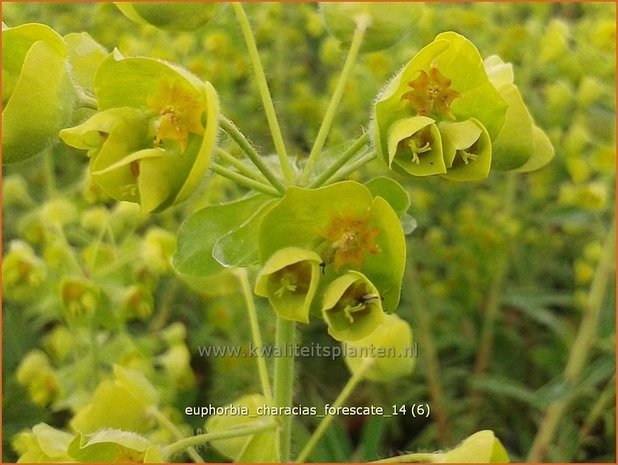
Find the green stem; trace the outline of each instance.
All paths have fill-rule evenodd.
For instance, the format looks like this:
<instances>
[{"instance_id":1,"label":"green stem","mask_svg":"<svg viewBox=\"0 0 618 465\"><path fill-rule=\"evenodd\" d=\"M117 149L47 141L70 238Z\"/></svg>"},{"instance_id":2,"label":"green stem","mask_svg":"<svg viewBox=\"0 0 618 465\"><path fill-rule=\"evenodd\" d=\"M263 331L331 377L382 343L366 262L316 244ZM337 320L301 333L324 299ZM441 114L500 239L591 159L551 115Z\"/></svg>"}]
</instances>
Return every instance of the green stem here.
<instances>
[{"instance_id":1,"label":"green stem","mask_svg":"<svg viewBox=\"0 0 618 465\"><path fill-rule=\"evenodd\" d=\"M611 402L615 401L616 387L616 377L614 372L614 375L607 384L605 388L593 406L580 431L576 447L573 452L576 452L581 444L590 433L592 429L598 421L607 410ZM572 457L568 461L573 462Z\"/></svg>"},{"instance_id":2,"label":"green stem","mask_svg":"<svg viewBox=\"0 0 618 465\"><path fill-rule=\"evenodd\" d=\"M236 272L240 282L246 303L251 329L253 343L258 354L258 369L263 393L269 406L273 404L273 397L268 374L265 358L263 354L263 346L253 294L250 289L247 270L243 268L239 268Z\"/></svg>"},{"instance_id":3,"label":"green stem","mask_svg":"<svg viewBox=\"0 0 618 465\"><path fill-rule=\"evenodd\" d=\"M507 246L498 259L498 265L488 292L485 309L479 347L475 363L474 371L475 375L482 375L486 370L492 355L495 327L495 323L498 316L502 299L502 292L510 264L511 252L510 248ZM515 201L517 186L517 173L510 173L507 178L503 197L502 208L508 220L512 214Z\"/></svg>"},{"instance_id":4,"label":"green stem","mask_svg":"<svg viewBox=\"0 0 618 465\"><path fill-rule=\"evenodd\" d=\"M418 331L415 331L420 345L425 356L427 381L429 393L432 405L432 412L436 422L438 436L440 444L444 446L449 443L451 439L448 418L444 404L443 388L440 379L440 365L434 341L431 321L428 315L430 311L423 301L421 286L419 284L419 279L413 254L409 254L408 268L412 311L416 317L416 322L418 326Z\"/></svg>"},{"instance_id":5,"label":"green stem","mask_svg":"<svg viewBox=\"0 0 618 465\"><path fill-rule=\"evenodd\" d=\"M212 171L219 175L227 178L243 186L271 196L280 196L281 193L269 186L242 175L237 172L213 163L211 166Z\"/></svg>"},{"instance_id":6,"label":"green stem","mask_svg":"<svg viewBox=\"0 0 618 465\"><path fill-rule=\"evenodd\" d=\"M46 181L47 193L48 198L52 198L56 194L57 190L54 159L54 155L52 149L47 149L44 154L44 164Z\"/></svg>"},{"instance_id":7,"label":"green stem","mask_svg":"<svg viewBox=\"0 0 618 465\"><path fill-rule=\"evenodd\" d=\"M401 455L371 462L369 463L406 463L410 462L417 463L428 463L435 462L439 461L441 454L437 453L413 453L411 454Z\"/></svg>"},{"instance_id":8,"label":"green stem","mask_svg":"<svg viewBox=\"0 0 618 465\"><path fill-rule=\"evenodd\" d=\"M274 403L275 407L291 407L293 398L294 362L294 356L288 353L288 348L291 347L295 340L295 322L287 320L277 316L276 339L276 344L281 354L286 354L275 359L274 374L275 378L274 385ZM290 454L292 417L288 415L284 415L279 418L281 425L280 434L279 438L280 456L282 462L286 463L290 461Z\"/></svg>"},{"instance_id":9,"label":"green stem","mask_svg":"<svg viewBox=\"0 0 618 465\"><path fill-rule=\"evenodd\" d=\"M377 158L377 152L373 151L365 154L359 158L355 162L351 163L337 173L325 182L327 183L333 183L340 180L346 178L350 174L356 171L363 166Z\"/></svg>"},{"instance_id":10,"label":"green stem","mask_svg":"<svg viewBox=\"0 0 618 465\"><path fill-rule=\"evenodd\" d=\"M251 168L228 152L220 148L216 148L216 152L220 160L221 160L235 168L239 173L247 177L263 183L268 183L268 180L260 173Z\"/></svg>"},{"instance_id":11,"label":"green stem","mask_svg":"<svg viewBox=\"0 0 618 465\"><path fill-rule=\"evenodd\" d=\"M293 183L295 175L291 163L288 157L271 96L253 33L249 21L241 3L236 2L232 4L242 31L253 67L255 76L271 133L277 154L278 154L282 170L284 177L288 183Z\"/></svg>"},{"instance_id":12,"label":"green stem","mask_svg":"<svg viewBox=\"0 0 618 465\"><path fill-rule=\"evenodd\" d=\"M341 154L338 159L313 181L309 185L310 188L316 188L322 186L333 176L365 146L369 139L368 133L365 132L362 136L357 139L354 144Z\"/></svg>"},{"instance_id":13,"label":"green stem","mask_svg":"<svg viewBox=\"0 0 618 465\"><path fill-rule=\"evenodd\" d=\"M314 169L317 160L321 153L333 123L334 117L342 98L344 90L358 56L365 32L369 24L369 18L366 16L361 16L356 19L356 26L348 54L334 91L328 106L323 120L301 176L300 182L305 183Z\"/></svg>"},{"instance_id":14,"label":"green stem","mask_svg":"<svg viewBox=\"0 0 618 465\"><path fill-rule=\"evenodd\" d=\"M186 439L182 433L175 424L171 421L156 407L151 407L153 408L149 408L147 412L155 418L159 423L162 426L172 433L172 434L177 440L181 440ZM204 463L204 460L199 454L195 448L191 446L187 448L187 452L191 459L196 463Z\"/></svg>"},{"instance_id":15,"label":"green stem","mask_svg":"<svg viewBox=\"0 0 618 465\"><path fill-rule=\"evenodd\" d=\"M182 439L175 442L163 448L162 452L164 457L169 457L177 453L184 451L190 447L213 441L218 440L251 435L261 432L277 428L277 422L271 419L254 422L237 427L230 428L226 430L202 434Z\"/></svg>"},{"instance_id":16,"label":"green stem","mask_svg":"<svg viewBox=\"0 0 618 465\"><path fill-rule=\"evenodd\" d=\"M94 388L98 385L99 377L99 366L100 362L99 357L99 353L97 341L97 324L94 318L90 324L90 349L91 353L92 373L92 387Z\"/></svg>"},{"instance_id":17,"label":"green stem","mask_svg":"<svg viewBox=\"0 0 618 465\"><path fill-rule=\"evenodd\" d=\"M276 176L264 162L253 146L249 142L246 138L234 124L234 123L221 115L220 120L221 128L235 141L256 167L268 180L273 187L282 193L285 192L286 187Z\"/></svg>"},{"instance_id":18,"label":"green stem","mask_svg":"<svg viewBox=\"0 0 618 465\"><path fill-rule=\"evenodd\" d=\"M610 276L615 263L615 219L612 219L612 224L607 234L604 245L604 252L597 266L585 306L583 315L574 344L571 348L564 374L565 379L569 385L574 386L579 380L588 362L588 356L597 332L598 323ZM544 459L546 452L552 441L559 425L572 397L564 396L550 404L545 413L543 419L533 443L527 459L528 462L540 462Z\"/></svg>"},{"instance_id":19,"label":"green stem","mask_svg":"<svg viewBox=\"0 0 618 465\"><path fill-rule=\"evenodd\" d=\"M329 414L324 417L295 461L297 463L301 463L305 462L327 429L335 418L334 415ZM367 359L348 381L333 404L332 407L336 409L342 406L363 378L364 373L371 364L371 360Z\"/></svg>"}]
</instances>

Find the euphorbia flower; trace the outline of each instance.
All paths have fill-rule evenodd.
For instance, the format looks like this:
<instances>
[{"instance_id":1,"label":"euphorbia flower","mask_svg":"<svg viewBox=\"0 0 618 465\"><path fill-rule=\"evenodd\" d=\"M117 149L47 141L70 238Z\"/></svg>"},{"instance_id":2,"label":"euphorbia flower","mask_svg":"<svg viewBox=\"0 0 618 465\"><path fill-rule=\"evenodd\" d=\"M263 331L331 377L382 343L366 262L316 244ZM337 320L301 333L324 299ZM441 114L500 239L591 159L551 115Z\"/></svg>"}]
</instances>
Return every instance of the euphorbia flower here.
<instances>
[{"instance_id":1,"label":"euphorbia flower","mask_svg":"<svg viewBox=\"0 0 618 465\"><path fill-rule=\"evenodd\" d=\"M363 218L355 218L341 214L337 214L332 218L328 226L321 230L320 234L330 242L324 256L323 261L325 265L332 263L337 272L344 265L348 265L360 268L363 264L364 259L367 254L376 254L379 250L376 242L376 238L379 233L379 229L374 227L369 226L369 217Z\"/></svg>"},{"instance_id":2,"label":"euphorbia flower","mask_svg":"<svg viewBox=\"0 0 618 465\"><path fill-rule=\"evenodd\" d=\"M395 311L398 304L405 262L405 239L399 218L389 203L380 196L374 196L366 186L352 181L345 181L317 189L288 188L284 197L280 200L263 216L260 227L259 240L260 260L264 263L279 250L290 247L314 251L321 259L321 271L320 286L325 287L335 279L350 270L358 271L367 277L379 291L386 311ZM319 309L315 304L313 308L316 313Z\"/></svg>"},{"instance_id":3,"label":"euphorbia flower","mask_svg":"<svg viewBox=\"0 0 618 465\"><path fill-rule=\"evenodd\" d=\"M395 78L389 83L379 95L374 108L374 117L371 131L375 148L389 166L404 175L425 176L437 174L448 178L462 181L480 179L487 176L491 155L491 138L497 135L504 122L507 104L491 83L483 67L483 62L474 45L462 36L451 31L438 35L434 41L417 53ZM481 138L482 155L471 145L456 149L456 159L444 151L451 141L445 140L444 128L447 123L460 123L469 121L473 123L462 126L458 130L471 130L471 135L466 135L466 139L472 137Z\"/></svg>"},{"instance_id":4,"label":"euphorbia flower","mask_svg":"<svg viewBox=\"0 0 618 465\"><path fill-rule=\"evenodd\" d=\"M91 175L96 183L110 196L116 199L139 203L145 212L159 211L186 199L200 183L207 168L216 142L219 107L217 94L209 82L203 82L186 71L161 61L145 58L123 58L116 52L99 66L95 79L95 91L100 111L81 125L61 131L61 138L71 146L89 150Z\"/></svg>"},{"instance_id":5,"label":"euphorbia flower","mask_svg":"<svg viewBox=\"0 0 618 465\"><path fill-rule=\"evenodd\" d=\"M256 294L268 298L271 304L278 315L285 319L307 323L309 322L310 305L317 289L318 281L320 276L319 267L321 260L320 256L315 252L294 247L288 247L275 252L266 262L257 278L255 289Z\"/></svg>"}]
</instances>

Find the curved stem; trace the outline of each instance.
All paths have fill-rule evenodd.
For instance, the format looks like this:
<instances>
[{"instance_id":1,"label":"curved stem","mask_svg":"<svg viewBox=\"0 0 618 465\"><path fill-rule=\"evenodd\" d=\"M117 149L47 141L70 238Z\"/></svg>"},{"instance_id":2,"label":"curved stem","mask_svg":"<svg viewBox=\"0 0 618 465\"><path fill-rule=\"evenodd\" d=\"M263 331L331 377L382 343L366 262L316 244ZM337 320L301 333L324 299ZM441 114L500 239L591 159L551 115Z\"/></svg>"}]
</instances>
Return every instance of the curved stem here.
<instances>
[{"instance_id":1,"label":"curved stem","mask_svg":"<svg viewBox=\"0 0 618 465\"><path fill-rule=\"evenodd\" d=\"M260 173L256 171L228 152L220 148L216 148L217 157L221 160L235 168L239 173L247 177L263 183L268 183L268 180Z\"/></svg>"},{"instance_id":2,"label":"curved stem","mask_svg":"<svg viewBox=\"0 0 618 465\"><path fill-rule=\"evenodd\" d=\"M294 343L295 337L295 322L287 320L277 316L276 339L276 345L279 349L280 355L275 361L275 384L274 403L275 407L291 407L293 398L294 362L294 357L288 349ZM285 463L290 462L291 430L292 417L288 415L282 415L280 419L281 426L279 439L280 455L281 461Z\"/></svg>"},{"instance_id":3,"label":"curved stem","mask_svg":"<svg viewBox=\"0 0 618 465\"><path fill-rule=\"evenodd\" d=\"M310 188L316 188L322 186L333 176L364 147L367 143L369 139L368 133L365 132L362 136L357 139L352 146L351 146L339 156L339 158L312 182L309 185Z\"/></svg>"},{"instance_id":4,"label":"curved stem","mask_svg":"<svg viewBox=\"0 0 618 465\"><path fill-rule=\"evenodd\" d=\"M331 424L335 417L334 415L329 414L324 417L295 461L297 463L301 463L305 462L327 429ZM353 375L348 381L331 407L335 409L342 406L363 378L363 375L367 369L371 364L371 360L367 359Z\"/></svg>"},{"instance_id":5,"label":"curved stem","mask_svg":"<svg viewBox=\"0 0 618 465\"><path fill-rule=\"evenodd\" d=\"M220 118L220 127L235 141L256 167L267 179L271 185L281 193L285 192L285 186L276 176L264 162L253 146L249 142L246 138L234 124L234 123L222 115Z\"/></svg>"},{"instance_id":6,"label":"curved stem","mask_svg":"<svg viewBox=\"0 0 618 465\"><path fill-rule=\"evenodd\" d=\"M308 178L315 168L315 164L323 148L333 123L334 117L342 98L344 90L354 65L356 63L361 44L366 30L369 24L369 18L365 16L361 16L356 19L356 26L348 54L334 91L326 111L324 118L320 127L306 164L303 170L300 181L302 183L306 182Z\"/></svg>"},{"instance_id":7,"label":"curved stem","mask_svg":"<svg viewBox=\"0 0 618 465\"><path fill-rule=\"evenodd\" d=\"M247 269L242 268L235 271L238 277L241 285L243 294L245 299L251 328L253 343L258 354L257 363L258 361L258 369L263 393L269 406L273 404L273 397L271 388L265 359L263 353L263 346L254 299L249 284Z\"/></svg>"},{"instance_id":8,"label":"curved stem","mask_svg":"<svg viewBox=\"0 0 618 465\"><path fill-rule=\"evenodd\" d=\"M216 440L225 439L250 435L277 428L277 422L273 419L268 419L254 422L225 430L193 436L179 440L163 448L162 450L164 457L169 457L175 454L183 451L191 447Z\"/></svg>"},{"instance_id":9,"label":"curved stem","mask_svg":"<svg viewBox=\"0 0 618 465\"><path fill-rule=\"evenodd\" d=\"M502 292L509 268L511 254L511 250L508 248L502 252L498 260L498 265L488 292L485 308L479 348L476 359L474 369L475 375L482 375L486 370L490 360L493 348L495 322L498 316L502 299ZM505 189L503 193L503 210L505 215L511 216L513 211L517 187L517 173L510 173L506 181Z\"/></svg>"},{"instance_id":10,"label":"curved stem","mask_svg":"<svg viewBox=\"0 0 618 465\"><path fill-rule=\"evenodd\" d=\"M256 43L251 28L251 26L241 3L236 2L232 4L242 31L253 67L255 76L271 133L277 154L278 154L283 174L287 182L291 184L294 180L295 174L288 156L283 139L263 68L259 55Z\"/></svg>"},{"instance_id":11,"label":"curved stem","mask_svg":"<svg viewBox=\"0 0 618 465\"><path fill-rule=\"evenodd\" d=\"M234 171L216 164L212 164L211 167L212 171L237 183L238 184L243 186L271 196L281 196L280 192L267 185L244 176Z\"/></svg>"},{"instance_id":12,"label":"curved stem","mask_svg":"<svg viewBox=\"0 0 618 465\"><path fill-rule=\"evenodd\" d=\"M606 292L610 275L615 263L615 244L616 238L615 217L613 219L604 243L604 253L597 266L587 299L582 318L575 341L570 351L568 360L564 372L565 379L569 385L574 386L579 380L588 362L588 356L597 332L598 322ZM544 459L546 452L552 441L562 418L568 407L571 396L565 396L549 404L527 458L527 462L540 462Z\"/></svg>"},{"instance_id":13,"label":"curved stem","mask_svg":"<svg viewBox=\"0 0 618 465\"><path fill-rule=\"evenodd\" d=\"M172 433L177 440L183 440L185 437L175 424L171 421L156 407L151 407L153 408L149 408L147 412L154 417L159 423L162 426ZM196 463L204 463L204 460L199 454L194 447L187 448L187 452L191 459Z\"/></svg>"},{"instance_id":14,"label":"curved stem","mask_svg":"<svg viewBox=\"0 0 618 465\"><path fill-rule=\"evenodd\" d=\"M359 158L354 162L350 164L326 181L325 183L333 183L343 179L363 166L377 158L377 152L373 151L367 153Z\"/></svg>"}]
</instances>

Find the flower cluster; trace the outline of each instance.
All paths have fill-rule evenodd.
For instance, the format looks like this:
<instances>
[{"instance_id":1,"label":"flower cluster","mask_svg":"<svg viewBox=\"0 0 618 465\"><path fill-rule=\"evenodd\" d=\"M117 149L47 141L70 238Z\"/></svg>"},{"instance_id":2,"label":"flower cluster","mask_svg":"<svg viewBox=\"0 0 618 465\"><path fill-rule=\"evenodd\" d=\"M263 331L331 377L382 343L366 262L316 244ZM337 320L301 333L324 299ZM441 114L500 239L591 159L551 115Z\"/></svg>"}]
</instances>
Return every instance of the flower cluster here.
<instances>
[{"instance_id":1,"label":"flower cluster","mask_svg":"<svg viewBox=\"0 0 618 465\"><path fill-rule=\"evenodd\" d=\"M423 176L438 175L455 181L471 181L485 179L491 169L529 171L538 169L553 157L553 149L546 135L535 125L513 81L512 68L497 57L490 57L484 63L476 47L464 37L453 32L445 32L416 54L379 95L374 107L372 135L375 148L391 169L407 176Z\"/></svg>"}]
</instances>

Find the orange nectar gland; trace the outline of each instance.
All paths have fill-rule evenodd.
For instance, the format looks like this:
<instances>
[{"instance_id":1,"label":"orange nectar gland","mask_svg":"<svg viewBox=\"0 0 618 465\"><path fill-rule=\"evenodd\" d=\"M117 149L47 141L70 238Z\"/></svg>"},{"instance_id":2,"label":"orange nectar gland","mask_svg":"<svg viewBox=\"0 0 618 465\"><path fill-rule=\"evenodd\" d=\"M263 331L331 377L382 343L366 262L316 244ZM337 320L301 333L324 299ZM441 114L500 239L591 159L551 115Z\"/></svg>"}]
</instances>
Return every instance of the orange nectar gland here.
<instances>
[{"instance_id":1,"label":"orange nectar gland","mask_svg":"<svg viewBox=\"0 0 618 465\"><path fill-rule=\"evenodd\" d=\"M320 235L331 242L329 247L323 257L325 264L333 263L336 272L344 265L350 265L360 268L367 253L374 254L378 253L379 249L375 241L379 233L379 229L368 225L369 219L361 219L345 217L338 215L331 219L330 226L321 230Z\"/></svg>"},{"instance_id":2,"label":"orange nectar gland","mask_svg":"<svg viewBox=\"0 0 618 465\"><path fill-rule=\"evenodd\" d=\"M205 99L185 87L177 80L172 83L166 79L162 81L158 93L149 97L147 102L149 107L159 115L154 125L156 131L154 144L158 145L165 140L172 140L178 142L182 153L186 149L189 133L202 135L204 131L202 116L207 107Z\"/></svg>"},{"instance_id":3,"label":"orange nectar gland","mask_svg":"<svg viewBox=\"0 0 618 465\"><path fill-rule=\"evenodd\" d=\"M460 96L460 93L450 88L451 80L443 76L436 67L431 67L429 74L422 70L416 79L407 84L413 89L407 92L402 95L401 100L408 100L412 107L419 116L428 116L435 113L453 120L456 119L449 108L454 99Z\"/></svg>"}]
</instances>

